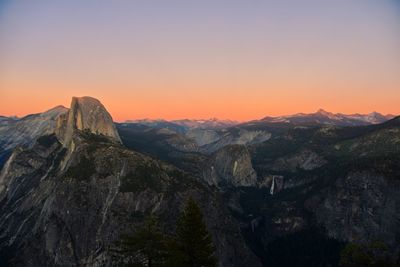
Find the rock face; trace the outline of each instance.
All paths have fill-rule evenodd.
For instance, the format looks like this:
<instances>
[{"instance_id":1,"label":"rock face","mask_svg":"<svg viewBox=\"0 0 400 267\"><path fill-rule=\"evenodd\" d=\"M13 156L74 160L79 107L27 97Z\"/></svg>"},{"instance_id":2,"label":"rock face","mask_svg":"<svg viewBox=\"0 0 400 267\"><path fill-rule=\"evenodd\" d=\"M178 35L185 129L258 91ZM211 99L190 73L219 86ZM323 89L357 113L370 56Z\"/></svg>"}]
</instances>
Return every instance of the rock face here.
<instances>
[{"instance_id":1,"label":"rock face","mask_svg":"<svg viewBox=\"0 0 400 267\"><path fill-rule=\"evenodd\" d=\"M123 234L142 223L145 216L151 213L156 214L167 232L173 232L179 212L189 197L194 198L205 215L205 221L215 243L219 266L260 266L259 260L250 250L241 234L239 225L230 214L220 196L198 180L170 165L127 149L120 144L118 135L110 127L110 117L105 113L98 101L74 99L71 110L60 123L66 122L65 127L58 128L58 133L61 137L54 135L41 136L31 149L19 148L15 150L2 171L0 178L0 266L113 266L110 249ZM99 114L100 122L96 124L94 114Z\"/></svg>"},{"instance_id":2,"label":"rock face","mask_svg":"<svg viewBox=\"0 0 400 267\"><path fill-rule=\"evenodd\" d=\"M223 186L225 185L237 187L242 186L246 187L251 186L255 186L257 183L257 175L252 166L250 154L246 147L242 145L231 145L223 148L213 154L203 174L204 179L211 185L219 186Z\"/></svg>"},{"instance_id":3,"label":"rock face","mask_svg":"<svg viewBox=\"0 0 400 267\"><path fill-rule=\"evenodd\" d=\"M56 133L63 145L68 147L72 139L75 130L87 131L94 134L105 136L116 142L121 142L121 141L111 116L102 104L97 99L90 97L73 97L72 100L69 112L59 118L57 122L57 129Z\"/></svg>"},{"instance_id":4,"label":"rock face","mask_svg":"<svg viewBox=\"0 0 400 267\"><path fill-rule=\"evenodd\" d=\"M365 243L371 240L382 240L388 245L392 247L398 246L398 239L400 236L399 220L400 222L400 208L398 204L400 203L400 182L370 171L363 171L361 172L353 172L336 180L334 186L322 192L308 201L307 205L309 209L315 211L317 220L325 226L329 235L340 240L346 240Z\"/></svg>"},{"instance_id":5,"label":"rock face","mask_svg":"<svg viewBox=\"0 0 400 267\"><path fill-rule=\"evenodd\" d=\"M29 115L20 119L16 118L3 118L0 122L0 142L2 145L3 149L13 149L15 146L20 145L32 146L37 138L43 135L54 133L56 126L56 122L59 116L68 112L68 109L62 106L58 106L54 108L42 113L35 114Z\"/></svg>"},{"instance_id":6,"label":"rock face","mask_svg":"<svg viewBox=\"0 0 400 267\"><path fill-rule=\"evenodd\" d=\"M7 159L8 155L10 155L12 150L18 145L22 146L31 147L35 142L38 137L49 134L54 133L56 126L56 122L59 116L68 112L68 109L62 106L58 106L54 108L42 113L29 115L20 119L16 118L12 118L2 117L0 121L0 170L3 165L3 161Z\"/></svg>"}]
</instances>

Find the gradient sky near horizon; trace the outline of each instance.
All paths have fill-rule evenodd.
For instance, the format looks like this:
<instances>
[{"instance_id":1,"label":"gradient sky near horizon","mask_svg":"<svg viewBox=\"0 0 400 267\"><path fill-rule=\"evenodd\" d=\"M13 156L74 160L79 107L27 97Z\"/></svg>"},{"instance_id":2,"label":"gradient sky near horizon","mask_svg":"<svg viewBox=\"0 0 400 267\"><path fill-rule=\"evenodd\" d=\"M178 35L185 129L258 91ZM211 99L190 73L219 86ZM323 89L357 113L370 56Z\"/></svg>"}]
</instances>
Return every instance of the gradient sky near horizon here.
<instances>
[{"instance_id":1,"label":"gradient sky near horizon","mask_svg":"<svg viewBox=\"0 0 400 267\"><path fill-rule=\"evenodd\" d=\"M69 106L71 97L89 95L100 99L116 120L147 118L179 119L184 118L212 118L244 120L301 112L315 112L319 107L333 112L352 113L376 112L400 114L400 1L396 0L251 0L201 0L141 1L125 0L0 0L0 114L21 116L43 111L59 104Z\"/></svg>"}]
</instances>

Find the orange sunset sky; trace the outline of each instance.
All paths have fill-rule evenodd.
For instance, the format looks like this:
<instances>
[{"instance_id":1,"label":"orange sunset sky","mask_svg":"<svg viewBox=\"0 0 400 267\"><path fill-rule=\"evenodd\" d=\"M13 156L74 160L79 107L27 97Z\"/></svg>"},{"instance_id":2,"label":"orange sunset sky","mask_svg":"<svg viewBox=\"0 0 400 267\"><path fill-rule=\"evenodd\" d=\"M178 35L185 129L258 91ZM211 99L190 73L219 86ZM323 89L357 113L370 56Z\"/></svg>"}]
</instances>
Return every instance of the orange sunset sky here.
<instances>
[{"instance_id":1,"label":"orange sunset sky","mask_svg":"<svg viewBox=\"0 0 400 267\"><path fill-rule=\"evenodd\" d=\"M181 119L186 118L212 118L244 120L302 112L314 112L319 108L342 113L367 113L375 111L400 115L400 2L395 0L357 0L319 1L315 0L251 1L177 1L123 1L88 0L52 1L48 0L28 1L0 1L0 115L9 116L41 112L57 105L69 106L71 97L88 95L98 98L106 107L116 121L145 118Z\"/></svg>"}]
</instances>

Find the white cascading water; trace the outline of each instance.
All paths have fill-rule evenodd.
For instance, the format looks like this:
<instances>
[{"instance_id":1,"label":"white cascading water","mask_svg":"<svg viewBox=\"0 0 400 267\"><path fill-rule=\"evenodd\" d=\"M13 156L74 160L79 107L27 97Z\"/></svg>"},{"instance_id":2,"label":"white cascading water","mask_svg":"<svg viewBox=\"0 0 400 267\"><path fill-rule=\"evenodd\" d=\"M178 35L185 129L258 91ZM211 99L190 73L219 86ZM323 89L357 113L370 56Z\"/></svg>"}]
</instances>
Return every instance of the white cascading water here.
<instances>
[{"instance_id":1,"label":"white cascading water","mask_svg":"<svg viewBox=\"0 0 400 267\"><path fill-rule=\"evenodd\" d=\"M270 194L273 195L274 193L275 181L275 177L273 177L272 182L271 189L270 190Z\"/></svg>"}]
</instances>

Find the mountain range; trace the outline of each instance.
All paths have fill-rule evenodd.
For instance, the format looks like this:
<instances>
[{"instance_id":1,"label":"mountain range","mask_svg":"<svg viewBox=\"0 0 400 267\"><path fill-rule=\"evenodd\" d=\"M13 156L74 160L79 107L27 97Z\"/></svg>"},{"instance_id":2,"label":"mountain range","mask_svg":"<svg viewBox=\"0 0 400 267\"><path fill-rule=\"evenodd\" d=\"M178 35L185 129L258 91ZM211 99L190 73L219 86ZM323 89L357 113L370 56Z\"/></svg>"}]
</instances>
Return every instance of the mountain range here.
<instances>
[{"instance_id":1,"label":"mountain range","mask_svg":"<svg viewBox=\"0 0 400 267\"><path fill-rule=\"evenodd\" d=\"M383 115L377 112L373 112L368 114L352 114L348 115L340 113L333 114L335 113L328 112L320 108L317 112L309 114L300 113L292 115L277 117L266 117L261 120L263 122L279 123L281 122L285 123L289 123L297 125L313 125L320 124L342 126L358 126L383 123L384 122L395 117L395 115L387 114L389 115Z\"/></svg>"},{"instance_id":2,"label":"mountain range","mask_svg":"<svg viewBox=\"0 0 400 267\"><path fill-rule=\"evenodd\" d=\"M144 120L115 123L105 107L96 99L89 97L73 97L70 108L57 107L41 114L30 115L20 119L0 117L0 266L112 266L112 247L130 226L139 227L150 214L158 215L165 231L173 233L178 212L182 209L186 199L193 198L205 215L205 221L214 242L219 266L338 266L341 251L348 244L369 245L378 242L385 248L387 260L396 261L400 248L400 117L375 113L364 115L333 114L322 110L311 114L298 114L281 117L267 117L260 120L244 122L209 120Z\"/></svg>"},{"instance_id":3,"label":"mountain range","mask_svg":"<svg viewBox=\"0 0 400 267\"><path fill-rule=\"evenodd\" d=\"M258 120L251 121L251 123L285 123L297 125L316 125L320 124L342 126L357 126L382 123L395 117L395 115L390 114L384 115L378 112L374 112L367 114L352 114L348 115L340 113L334 113L328 112L320 108L317 112L308 114L304 113L274 117L268 116ZM210 119L194 120L191 119L173 120L170 121L162 119L154 120L150 119L130 120L125 121L125 123L131 123L154 127L155 128L166 128L179 129L180 131L184 131L195 128L208 129L219 129L226 128L240 124L250 122L242 122L231 120L219 120L215 118Z\"/></svg>"},{"instance_id":4,"label":"mountain range","mask_svg":"<svg viewBox=\"0 0 400 267\"><path fill-rule=\"evenodd\" d=\"M132 123L137 124L159 128L176 129L179 131L185 132L189 129L196 128L205 129L212 128L214 129L225 128L239 124L239 121L227 120L221 120L214 118L210 119L192 119L172 120L170 121L162 119L156 120L147 119L137 120L127 120L126 123Z\"/></svg>"}]
</instances>

